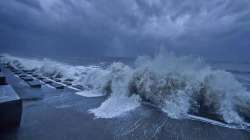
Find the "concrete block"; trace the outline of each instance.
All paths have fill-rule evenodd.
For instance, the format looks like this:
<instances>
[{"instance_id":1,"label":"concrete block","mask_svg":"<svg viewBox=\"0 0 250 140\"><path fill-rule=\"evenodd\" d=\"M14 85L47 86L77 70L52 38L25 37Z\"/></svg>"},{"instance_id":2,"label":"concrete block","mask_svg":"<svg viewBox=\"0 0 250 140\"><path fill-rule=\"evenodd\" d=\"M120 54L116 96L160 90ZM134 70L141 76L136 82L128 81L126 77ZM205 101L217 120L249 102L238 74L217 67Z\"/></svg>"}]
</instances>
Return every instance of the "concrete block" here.
<instances>
[{"instance_id":1,"label":"concrete block","mask_svg":"<svg viewBox=\"0 0 250 140\"><path fill-rule=\"evenodd\" d=\"M26 74L30 74L30 75L34 73L32 72L26 72Z\"/></svg>"},{"instance_id":2,"label":"concrete block","mask_svg":"<svg viewBox=\"0 0 250 140\"><path fill-rule=\"evenodd\" d=\"M20 71L16 71L12 73L19 75L24 73Z\"/></svg>"},{"instance_id":3,"label":"concrete block","mask_svg":"<svg viewBox=\"0 0 250 140\"><path fill-rule=\"evenodd\" d=\"M27 77L23 77L21 78L25 81L33 81L34 79L30 76L25 76Z\"/></svg>"},{"instance_id":4,"label":"concrete block","mask_svg":"<svg viewBox=\"0 0 250 140\"><path fill-rule=\"evenodd\" d=\"M49 84L57 89L64 89L64 86L61 84L57 84L59 83L51 82L53 83Z\"/></svg>"},{"instance_id":5,"label":"concrete block","mask_svg":"<svg viewBox=\"0 0 250 140\"><path fill-rule=\"evenodd\" d=\"M40 75L36 73L33 73L32 76L37 78L41 76Z\"/></svg>"},{"instance_id":6,"label":"concrete block","mask_svg":"<svg viewBox=\"0 0 250 140\"><path fill-rule=\"evenodd\" d=\"M61 79L56 78L52 79L57 82L61 82Z\"/></svg>"},{"instance_id":7,"label":"concrete block","mask_svg":"<svg viewBox=\"0 0 250 140\"><path fill-rule=\"evenodd\" d=\"M70 86L72 85L72 83L68 81L64 81L63 84Z\"/></svg>"},{"instance_id":8,"label":"concrete block","mask_svg":"<svg viewBox=\"0 0 250 140\"><path fill-rule=\"evenodd\" d=\"M5 86L0 86L0 129L4 129L15 128L19 126L21 121L22 109L22 102L20 98L13 89L10 85L3 85Z\"/></svg>"},{"instance_id":9,"label":"concrete block","mask_svg":"<svg viewBox=\"0 0 250 140\"><path fill-rule=\"evenodd\" d=\"M41 82L37 80L32 80L34 81L30 81L26 82L28 83L30 87L35 88L41 88Z\"/></svg>"},{"instance_id":10,"label":"concrete block","mask_svg":"<svg viewBox=\"0 0 250 140\"><path fill-rule=\"evenodd\" d=\"M28 76L28 75L22 73L22 74L17 75L21 78L24 78Z\"/></svg>"},{"instance_id":11,"label":"concrete block","mask_svg":"<svg viewBox=\"0 0 250 140\"><path fill-rule=\"evenodd\" d=\"M63 81L72 82L75 80L71 79L66 79Z\"/></svg>"},{"instance_id":12,"label":"concrete block","mask_svg":"<svg viewBox=\"0 0 250 140\"><path fill-rule=\"evenodd\" d=\"M81 85L75 85L71 86L73 87L80 90L84 90L84 87Z\"/></svg>"},{"instance_id":13,"label":"concrete block","mask_svg":"<svg viewBox=\"0 0 250 140\"><path fill-rule=\"evenodd\" d=\"M42 81L47 84L49 84L53 82L52 80L47 79L43 79Z\"/></svg>"},{"instance_id":14,"label":"concrete block","mask_svg":"<svg viewBox=\"0 0 250 140\"><path fill-rule=\"evenodd\" d=\"M23 69L22 71L26 73L33 73L35 71L33 70L27 70Z\"/></svg>"},{"instance_id":15,"label":"concrete block","mask_svg":"<svg viewBox=\"0 0 250 140\"><path fill-rule=\"evenodd\" d=\"M46 78L42 76L37 76L39 77L35 77L40 80L42 80Z\"/></svg>"}]
</instances>

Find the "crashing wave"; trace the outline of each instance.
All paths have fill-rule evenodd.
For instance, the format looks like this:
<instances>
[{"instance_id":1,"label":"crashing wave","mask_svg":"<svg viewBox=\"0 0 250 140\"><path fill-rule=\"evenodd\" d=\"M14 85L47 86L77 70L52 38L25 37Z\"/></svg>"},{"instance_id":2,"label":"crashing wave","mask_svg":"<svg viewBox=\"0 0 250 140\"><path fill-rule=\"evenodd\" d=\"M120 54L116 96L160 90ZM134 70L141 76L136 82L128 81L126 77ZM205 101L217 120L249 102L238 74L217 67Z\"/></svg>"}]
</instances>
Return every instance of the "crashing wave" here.
<instances>
[{"instance_id":1,"label":"crashing wave","mask_svg":"<svg viewBox=\"0 0 250 140\"><path fill-rule=\"evenodd\" d=\"M98 117L109 118L117 116L138 106L140 102L148 102L161 109L173 118L184 118L189 114L195 114L223 121L232 124L242 124L249 118L250 94L242 84L236 80L234 76L230 73L222 70L216 70L205 64L202 60L191 57L179 57L170 53L162 53L155 57L139 57L135 63L135 68L121 63L114 63L107 68L88 66L73 66L49 60L50 59L36 60L24 59L6 55L1 61L17 67L22 67L26 69L33 69L37 72L49 77L58 77L64 79L71 78L75 84L81 84L88 93L100 93L109 97L99 108L90 110L93 113Z\"/></svg>"}]
</instances>

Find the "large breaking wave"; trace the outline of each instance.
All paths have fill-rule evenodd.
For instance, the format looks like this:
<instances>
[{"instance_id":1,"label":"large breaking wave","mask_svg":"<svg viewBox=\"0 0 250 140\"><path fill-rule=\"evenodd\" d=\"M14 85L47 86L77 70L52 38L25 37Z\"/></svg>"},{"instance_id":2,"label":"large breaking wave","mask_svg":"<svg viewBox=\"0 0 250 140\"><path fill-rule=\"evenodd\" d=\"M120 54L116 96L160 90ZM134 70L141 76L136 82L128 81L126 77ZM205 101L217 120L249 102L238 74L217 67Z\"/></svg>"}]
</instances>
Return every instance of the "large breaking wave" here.
<instances>
[{"instance_id":1,"label":"large breaking wave","mask_svg":"<svg viewBox=\"0 0 250 140\"><path fill-rule=\"evenodd\" d=\"M62 79L73 79L73 83L83 85L82 95L90 94L100 94L107 95L108 99L98 108L89 110L97 116L95 117L111 118L119 115L138 106L143 102L149 103L159 108L173 118L184 118L189 114L195 114L223 121L227 123L242 125L249 118L250 104L250 94L242 84L236 80L231 73L221 70L216 70L207 65L200 59L187 56L179 57L170 53L163 53L153 57L140 57L136 60L135 65L132 67L119 62L114 63L106 68L95 66L74 66L53 61L48 59L38 60L34 60L14 57L6 54L0 61L16 67L22 67L25 69L33 69L37 72L50 77L58 77Z\"/></svg>"}]
</instances>

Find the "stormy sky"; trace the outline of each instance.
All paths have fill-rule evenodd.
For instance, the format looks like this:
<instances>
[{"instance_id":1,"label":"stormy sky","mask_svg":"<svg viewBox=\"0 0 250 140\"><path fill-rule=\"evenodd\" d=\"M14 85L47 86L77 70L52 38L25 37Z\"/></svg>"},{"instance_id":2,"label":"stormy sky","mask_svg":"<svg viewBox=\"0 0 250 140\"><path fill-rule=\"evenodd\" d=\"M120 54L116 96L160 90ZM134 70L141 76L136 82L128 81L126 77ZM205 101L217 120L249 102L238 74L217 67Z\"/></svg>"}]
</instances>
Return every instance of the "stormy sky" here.
<instances>
[{"instance_id":1,"label":"stormy sky","mask_svg":"<svg viewBox=\"0 0 250 140\"><path fill-rule=\"evenodd\" d=\"M27 55L39 55L92 56L112 56L131 57L148 54L151 55L157 53L162 48L182 54L190 54L213 58L250 60L250 0L0 0L0 52L4 52Z\"/></svg>"}]
</instances>

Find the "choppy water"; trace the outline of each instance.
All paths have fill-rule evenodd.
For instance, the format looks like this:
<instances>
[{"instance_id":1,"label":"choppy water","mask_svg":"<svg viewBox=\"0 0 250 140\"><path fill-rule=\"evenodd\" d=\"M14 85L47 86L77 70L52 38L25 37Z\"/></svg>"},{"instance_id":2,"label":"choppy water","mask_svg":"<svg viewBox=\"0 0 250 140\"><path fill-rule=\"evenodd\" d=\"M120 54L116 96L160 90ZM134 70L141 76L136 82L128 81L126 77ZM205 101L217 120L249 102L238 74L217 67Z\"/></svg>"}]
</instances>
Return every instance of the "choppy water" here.
<instances>
[{"instance_id":1,"label":"choppy water","mask_svg":"<svg viewBox=\"0 0 250 140\"><path fill-rule=\"evenodd\" d=\"M239 127L243 128L247 127L250 119L250 64L245 62L243 63L235 62L209 61L206 63L200 59L186 56L178 57L170 53L163 53L153 57L140 57L135 60L131 59L117 58L63 58L58 61L47 59L30 59L17 57L6 55L0 59L1 61L18 68L33 69L38 73L48 77L56 77L63 80L72 79L74 84L83 86L84 90L76 94L88 97L93 97L105 95L109 96L105 102L99 107L88 111L94 113L96 117L105 118L109 118L118 117L124 113L129 111L139 106L143 103L148 103L164 111L169 117L177 119L187 118L191 116L201 116L213 120L224 122L231 126Z\"/></svg>"}]
</instances>

